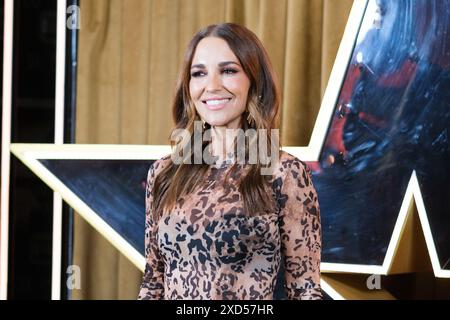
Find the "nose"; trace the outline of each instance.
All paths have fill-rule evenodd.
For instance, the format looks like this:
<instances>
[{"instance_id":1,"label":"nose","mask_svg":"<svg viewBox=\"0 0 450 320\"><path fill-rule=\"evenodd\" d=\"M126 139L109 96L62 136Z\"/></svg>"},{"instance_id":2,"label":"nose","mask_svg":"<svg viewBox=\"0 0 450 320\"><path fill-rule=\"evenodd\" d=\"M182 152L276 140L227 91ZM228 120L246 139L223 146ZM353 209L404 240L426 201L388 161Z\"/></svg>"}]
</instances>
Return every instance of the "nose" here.
<instances>
[{"instance_id":1,"label":"nose","mask_svg":"<svg viewBox=\"0 0 450 320\"><path fill-rule=\"evenodd\" d=\"M208 77L207 82L205 89L205 90L209 92L213 92L218 91L222 89L222 80L219 74L215 73L211 73Z\"/></svg>"}]
</instances>

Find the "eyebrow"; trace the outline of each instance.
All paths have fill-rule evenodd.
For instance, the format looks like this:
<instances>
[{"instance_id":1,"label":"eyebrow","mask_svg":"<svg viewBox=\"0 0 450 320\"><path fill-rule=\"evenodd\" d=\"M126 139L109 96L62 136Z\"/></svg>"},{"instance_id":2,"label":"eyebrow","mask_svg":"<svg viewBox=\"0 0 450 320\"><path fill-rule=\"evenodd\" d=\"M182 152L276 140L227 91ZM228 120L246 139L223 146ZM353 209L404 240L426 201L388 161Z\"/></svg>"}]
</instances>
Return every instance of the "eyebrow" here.
<instances>
[{"instance_id":1,"label":"eyebrow","mask_svg":"<svg viewBox=\"0 0 450 320\"><path fill-rule=\"evenodd\" d=\"M239 63L238 63L234 61L223 61L225 62L221 62L217 65L219 65L219 67L223 67L230 64L237 64L235 65L240 66ZM191 66L191 69L196 68L205 68L205 65L203 64L196 64Z\"/></svg>"}]
</instances>

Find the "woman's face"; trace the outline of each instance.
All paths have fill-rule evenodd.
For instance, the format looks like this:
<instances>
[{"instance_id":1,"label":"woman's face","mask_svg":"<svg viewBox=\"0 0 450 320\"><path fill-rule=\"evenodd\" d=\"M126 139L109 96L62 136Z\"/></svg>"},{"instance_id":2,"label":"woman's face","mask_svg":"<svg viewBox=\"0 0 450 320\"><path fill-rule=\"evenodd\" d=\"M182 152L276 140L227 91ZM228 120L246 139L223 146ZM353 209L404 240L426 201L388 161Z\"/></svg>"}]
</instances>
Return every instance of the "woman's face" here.
<instances>
[{"instance_id":1,"label":"woman's face","mask_svg":"<svg viewBox=\"0 0 450 320\"><path fill-rule=\"evenodd\" d=\"M247 97L250 86L250 81L244 71L238 59L230 48L225 40L217 37L206 37L199 42L195 51L191 66L191 76L189 85L191 98L201 119L213 126L225 126L228 128L239 128L241 115L246 110Z\"/></svg>"}]
</instances>

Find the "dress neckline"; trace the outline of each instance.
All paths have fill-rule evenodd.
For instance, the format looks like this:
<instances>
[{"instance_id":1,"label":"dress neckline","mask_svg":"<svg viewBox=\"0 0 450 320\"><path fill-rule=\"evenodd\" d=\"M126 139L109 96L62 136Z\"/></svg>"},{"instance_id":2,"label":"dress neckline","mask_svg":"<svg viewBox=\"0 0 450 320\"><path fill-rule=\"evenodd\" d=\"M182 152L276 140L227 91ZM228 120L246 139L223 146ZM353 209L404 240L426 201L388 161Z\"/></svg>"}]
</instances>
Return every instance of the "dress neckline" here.
<instances>
[{"instance_id":1,"label":"dress neckline","mask_svg":"<svg viewBox=\"0 0 450 320\"><path fill-rule=\"evenodd\" d=\"M222 160L222 161L211 164L210 167L217 169L229 167L233 165L234 163L234 162L227 160Z\"/></svg>"},{"instance_id":2,"label":"dress neckline","mask_svg":"<svg viewBox=\"0 0 450 320\"><path fill-rule=\"evenodd\" d=\"M214 163L210 165L211 167L219 169L219 168L223 168L231 166L235 163L236 159L234 158L233 154L227 154L227 156L223 159L219 161L219 160Z\"/></svg>"}]
</instances>

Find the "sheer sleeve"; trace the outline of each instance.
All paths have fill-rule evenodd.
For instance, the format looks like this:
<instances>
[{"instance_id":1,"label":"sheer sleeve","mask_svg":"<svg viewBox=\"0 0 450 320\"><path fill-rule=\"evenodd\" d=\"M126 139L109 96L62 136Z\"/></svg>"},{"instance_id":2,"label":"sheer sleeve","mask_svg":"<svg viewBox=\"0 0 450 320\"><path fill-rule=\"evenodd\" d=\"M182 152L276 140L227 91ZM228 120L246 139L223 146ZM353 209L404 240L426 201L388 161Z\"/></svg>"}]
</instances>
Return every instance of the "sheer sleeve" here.
<instances>
[{"instance_id":1,"label":"sheer sleeve","mask_svg":"<svg viewBox=\"0 0 450 320\"><path fill-rule=\"evenodd\" d=\"M282 254L284 258L286 284L285 289L288 299L322 299L320 282L321 240L321 232L320 212L317 194L312 182L310 171L305 164L296 158L284 162L283 167L285 174L281 182L280 196L278 201L280 205L280 226Z\"/></svg>"},{"instance_id":2,"label":"sheer sleeve","mask_svg":"<svg viewBox=\"0 0 450 320\"><path fill-rule=\"evenodd\" d=\"M139 300L160 299L164 299L164 264L157 245L156 236L156 221L154 221L152 214L151 206L153 202L153 196L152 194L155 175L154 161L148 172L146 189L145 212L145 255L146 263L145 270L138 297Z\"/></svg>"}]
</instances>

